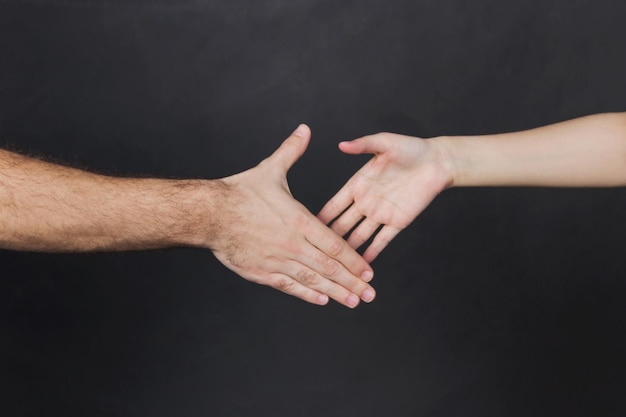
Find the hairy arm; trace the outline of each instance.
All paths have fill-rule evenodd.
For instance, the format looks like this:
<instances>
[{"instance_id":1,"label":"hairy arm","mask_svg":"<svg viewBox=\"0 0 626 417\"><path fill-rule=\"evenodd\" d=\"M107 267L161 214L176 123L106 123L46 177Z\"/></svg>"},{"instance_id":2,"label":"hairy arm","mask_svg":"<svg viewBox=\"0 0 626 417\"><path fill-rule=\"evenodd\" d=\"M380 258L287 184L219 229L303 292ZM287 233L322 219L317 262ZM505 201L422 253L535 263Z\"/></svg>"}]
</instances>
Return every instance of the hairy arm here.
<instances>
[{"instance_id":1,"label":"hairy arm","mask_svg":"<svg viewBox=\"0 0 626 417\"><path fill-rule=\"evenodd\" d=\"M208 234L213 233L218 226L215 203L223 197L225 187L220 181L200 180L181 181L153 179L132 179L108 177L49 163L0 150L0 246L9 249L52 252L105 250L112 251L147 249L175 246L187 246L200 244L198 226L203 225L202 231Z\"/></svg>"},{"instance_id":2,"label":"hairy arm","mask_svg":"<svg viewBox=\"0 0 626 417\"><path fill-rule=\"evenodd\" d=\"M351 231L347 242L354 248L361 246L374 234L374 239L363 255L370 263L404 227L408 226L445 188L471 186L607 187L626 186L626 112L594 115L521 132L479 136L440 137L431 139L424 139L388 133L382 133L339 144L340 149L347 154L374 154L373 158L362 167L321 210L318 217L341 236Z\"/></svg>"}]
</instances>

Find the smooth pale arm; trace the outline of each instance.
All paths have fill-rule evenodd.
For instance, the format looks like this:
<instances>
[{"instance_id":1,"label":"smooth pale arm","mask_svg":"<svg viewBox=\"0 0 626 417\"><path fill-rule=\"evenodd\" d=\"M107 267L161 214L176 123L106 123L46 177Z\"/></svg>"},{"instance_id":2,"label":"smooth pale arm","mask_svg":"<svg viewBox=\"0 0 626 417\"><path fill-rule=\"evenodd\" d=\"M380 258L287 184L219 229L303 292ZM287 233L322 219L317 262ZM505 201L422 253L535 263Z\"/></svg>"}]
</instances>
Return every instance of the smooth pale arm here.
<instances>
[{"instance_id":1,"label":"smooth pale arm","mask_svg":"<svg viewBox=\"0 0 626 417\"><path fill-rule=\"evenodd\" d=\"M608 113L584 117L543 127L520 132L482 136L440 137L431 140L442 156L440 163L446 168L451 186L533 186L560 187L609 187L626 185L626 113Z\"/></svg>"},{"instance_id":2,"label":"smooth pale arm","mask_svg":"<svg viewBox=\"0 0 626 417\"><path fill-rule=\"evenodd\" d=\"M348 242L353 248L358 248L375 235L372 242L364 253L364 258L369 262L373 261L401 230L408 226L444 189L451 187L486 186L598 187L626 186L626 113L610 113L590 116L520 132L478 136L445 136L429 139L424 139L388 133L381 133L338 144L341 150L349 154L375 154L327 203L317 216L321 221L330 225L335 232L342 236L349 233Z\"/></svg>"}]
</instances>

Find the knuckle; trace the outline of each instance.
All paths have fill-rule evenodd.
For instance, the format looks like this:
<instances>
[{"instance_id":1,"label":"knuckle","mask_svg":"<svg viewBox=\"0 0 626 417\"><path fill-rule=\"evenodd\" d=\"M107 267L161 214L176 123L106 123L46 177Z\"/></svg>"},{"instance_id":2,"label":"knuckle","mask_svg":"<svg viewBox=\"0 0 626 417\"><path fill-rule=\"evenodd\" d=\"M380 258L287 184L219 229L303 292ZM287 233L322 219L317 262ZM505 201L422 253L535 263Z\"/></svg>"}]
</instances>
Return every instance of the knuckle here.
<instances>
[{"instance_id":1,"label":"knuckle","mask_svg":"<svg viewBox=\"0 0 626 417\"><path fill-rule=\"evenodd\" d=\"M319 282L319 278L317 274L313 271L308 269L301 269L297 274L297 278L303 283L308 286L317 285Z\"/></svg>"},{"instance_id":2,"label":"knuckle","mask_svg":"<svg viewBox=\"0 0 626 417\"><path fill-rule=\"evenodd\" d=\"M288 293L292 291L294 287L294 282L286 278L280 278L278 279L277 279L274 285L275 287L281 291L286 292Z\"/></svg>"},{"instance_id":3,"label":"knuckle","mask_svg":"<svg viewBox=\"0 0 626 417\"><path fill-rule=\"evenodd\" d=\"M321 260L322 262L322 269L325 276L333 276L338 272L339 268L339 264L335 261L327 256L323 256Z\"/></svg>"},{"instance_id":4,"label":"knuckle","mask_svg":"<svg viewBox=\"0 0 626 417\"><path fill-rule=\"evenodd\" d=\"M336 239L331 242L329 249L329 255L330 255L335 258L339 256L344 252L345 248L345 242L342 240L336 240Z\"/></svg>"}]
</instances>

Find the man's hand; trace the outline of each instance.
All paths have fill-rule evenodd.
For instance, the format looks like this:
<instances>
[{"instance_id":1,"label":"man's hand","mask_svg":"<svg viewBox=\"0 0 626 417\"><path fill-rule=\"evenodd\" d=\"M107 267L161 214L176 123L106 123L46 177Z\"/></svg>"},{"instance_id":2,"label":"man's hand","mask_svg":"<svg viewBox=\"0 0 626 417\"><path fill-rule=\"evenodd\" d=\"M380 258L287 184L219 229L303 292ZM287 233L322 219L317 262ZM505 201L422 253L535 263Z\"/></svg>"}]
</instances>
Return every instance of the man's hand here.
<instances>
[{"instance_id":1,"label":"man's hand","mask_svg":"<svg viewBox=\"0 0 626 417\"><path fill-rule=\"evenodd\" d=\"M371 267L339 236L323 224L291 196L286 179L287 171L305 151L310 138L310 129L302 125L273 155L254 168L222 180L170 180L150 178L114 178L58 165L0 150L0 248L47 252L81 252L138 250L185 246L209 248L228 267L249 280L271 286L315 304L326 304L330 297L350 307L355 307L361 299L369 303L376 296L373 288L366 283L374 276Z\"/></svg>"},{"instance_id":2,"label":"man's hand","mask_svg":"<svg viewBox=\"0 0 626 417\"><path fill-rule=\"evenodd\" d=\"M331 223L331 227L339 236L344 236L352 230L348 239L349 246L356 249L361 246L373 235L378 232L363 256L367 262L372 262L398 233L410 224L451 181L451 177L441 163L440 150L427 140L388 133L381 133L348 142L339 143L339 148L344 152L350 154L376 154L373 158L362 167L320 211L318 218L327 225Z\"/></svg>"},{"instance_id":3,"label":"man's hand","mask_svg":"<svg viewBox=\"0 0 626 417\"><path fill-rule=\"evenodd\" d=\"M371 268L343 239L328 228L291 196L286 177L287 172L305 151L310 139L310 129L302 124L271 156L250 170L222 179L223 189L222 219L221 224L208 245L221 262L236 273L253 282L270 286L314 304L323 305L328 302L329 297L351 308L357 307L360 299L370 303L375 297L374 289L367 283L374 276Z\"/></svg>"}]
</instances>

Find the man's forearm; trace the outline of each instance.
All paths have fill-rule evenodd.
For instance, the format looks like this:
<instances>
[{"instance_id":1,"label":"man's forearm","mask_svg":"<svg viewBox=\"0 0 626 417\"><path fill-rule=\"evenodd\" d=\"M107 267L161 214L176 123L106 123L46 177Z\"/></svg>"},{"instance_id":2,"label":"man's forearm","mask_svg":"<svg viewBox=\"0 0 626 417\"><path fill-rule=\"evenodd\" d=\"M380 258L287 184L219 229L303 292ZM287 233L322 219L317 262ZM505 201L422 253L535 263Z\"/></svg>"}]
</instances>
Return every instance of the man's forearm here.
<instances>
[{"instance_id":1,"label":"man's forearm","mask_svg":"<svg viewBox=\"0 0 626 417\"><path fill-rule=\"evenodd\" d=\"M626 112L589 116L544 127L521 132L483 136L461 137L444 137L432 140L440 146L452 177L451 186L530 186L585 187L622 186L626 185Z\"/></svg>"},{"instance_id":2,"label":"man's forearm","mask_svg":"<svg viewBox=\"0 0 626 417\"><path fill-rule=\"evenodd\" d=\"M216 232L219 225L213 212L223 186L220 181L188 180L132 179L108 177L44 162L5 151L0 150L0 247L9 249L53 252L111 250L133 250L177 246L204 245L212 233Z\"/></svg>"}]
</instances>

